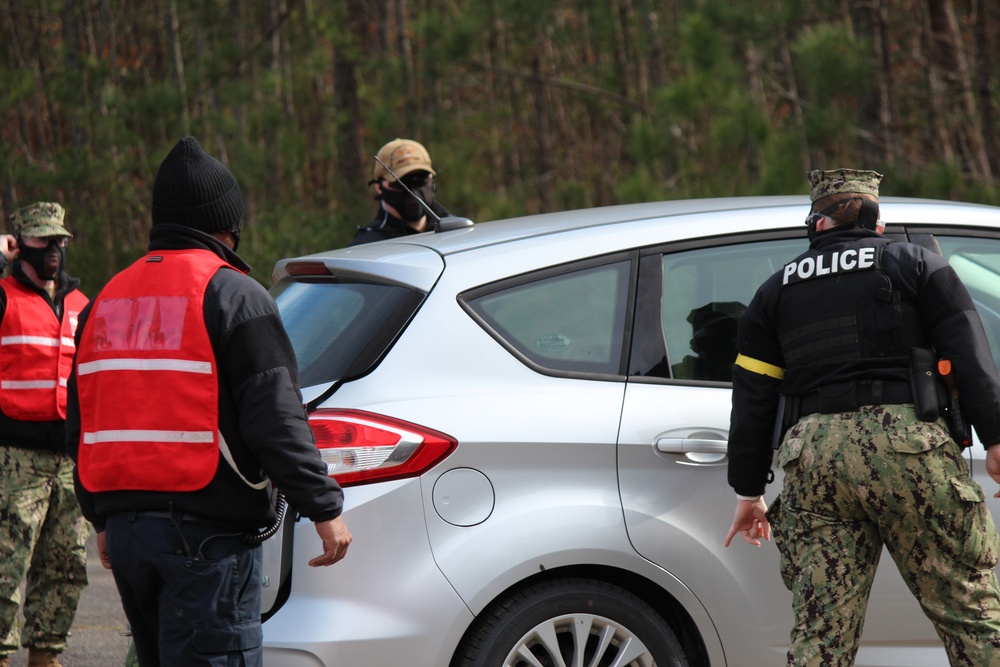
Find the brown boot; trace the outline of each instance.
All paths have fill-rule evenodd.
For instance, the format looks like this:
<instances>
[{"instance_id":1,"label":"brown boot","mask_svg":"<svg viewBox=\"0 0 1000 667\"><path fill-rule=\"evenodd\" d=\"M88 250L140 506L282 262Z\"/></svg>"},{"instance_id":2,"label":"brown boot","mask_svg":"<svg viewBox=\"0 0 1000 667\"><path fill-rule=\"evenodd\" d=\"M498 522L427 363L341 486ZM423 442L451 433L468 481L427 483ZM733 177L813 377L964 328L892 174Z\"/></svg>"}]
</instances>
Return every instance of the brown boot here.
<instances>
[{"instance_id":1,"label":"brown boot","mask_svg":"<svg viewBox=\"0 0 1000 667\"><path fill-rule=\"evenodd\" d=\"M4 655L6 656L0 656L0 667L9 667L9 656Z\"/></svg>"},{"instance_id":2,"label":"brown boot","mask_svg":"<svg viewBox=\"0 0 1000 667\"><path fill-rule=\"evenodd\" d=\"M58 653L54 651L43 649L29 648L28 663L28 667L62 667L58 660Z\"/></svg>"}]
</instances>

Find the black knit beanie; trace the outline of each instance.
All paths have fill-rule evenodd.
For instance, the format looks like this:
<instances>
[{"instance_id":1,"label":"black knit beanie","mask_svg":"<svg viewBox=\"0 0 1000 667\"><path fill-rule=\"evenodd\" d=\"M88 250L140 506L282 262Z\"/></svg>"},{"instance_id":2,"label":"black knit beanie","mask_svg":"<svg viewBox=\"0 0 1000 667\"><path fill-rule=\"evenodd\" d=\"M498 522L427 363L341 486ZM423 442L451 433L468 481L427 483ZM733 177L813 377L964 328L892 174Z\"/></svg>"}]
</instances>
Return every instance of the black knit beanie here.
<instances>
[{"instance_id":1,"label":"black knit beanie","mask_svg":"<svg viewBox=\"0 0 1000 667\"><path fill-rule=\"evenodd\" d=\"M154 182L152 198L152 215L153 225L166 224L177 224L191 227L209 233L220 231L230 231L238 234L242 227L243 217L243 200L238 183L228 168L216 159L203 151L195 138L187 137L180 140L161 163Z\"/></svg>"}]
</instances>

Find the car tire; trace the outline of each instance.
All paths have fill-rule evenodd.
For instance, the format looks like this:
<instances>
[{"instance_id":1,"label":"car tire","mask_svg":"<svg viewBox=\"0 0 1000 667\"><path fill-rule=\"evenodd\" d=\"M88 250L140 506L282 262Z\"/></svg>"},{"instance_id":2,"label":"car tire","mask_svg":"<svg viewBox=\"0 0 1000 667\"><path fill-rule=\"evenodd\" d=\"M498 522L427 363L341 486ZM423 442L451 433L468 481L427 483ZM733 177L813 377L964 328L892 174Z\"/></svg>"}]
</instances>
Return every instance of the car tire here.
<instances>
[{"instance_id":1,"label":"car tire","mask_svg":"<svg viewBox=\"0 0 1000 667\"><path fill-rule=\"evenodd\" d=\"M535 583L518 590L489 607L481 615L451 667L517 667L567 665L619 665L631 667L687 667L688 663L679 642L661 615L650 605L625 589L602 581L576 578Z\"/></svg>"}]
</instances>

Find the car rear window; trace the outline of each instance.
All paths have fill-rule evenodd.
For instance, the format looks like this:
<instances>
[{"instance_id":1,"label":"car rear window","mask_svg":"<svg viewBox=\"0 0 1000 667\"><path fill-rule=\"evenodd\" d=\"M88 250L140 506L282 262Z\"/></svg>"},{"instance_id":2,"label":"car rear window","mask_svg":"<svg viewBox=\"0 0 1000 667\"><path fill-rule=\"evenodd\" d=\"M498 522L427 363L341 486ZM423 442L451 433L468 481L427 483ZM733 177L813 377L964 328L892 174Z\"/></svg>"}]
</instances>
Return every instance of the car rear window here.
<instances>
[{"instance_id":1,"label":"car rear window","mask_svg":"<svg viewBox=\"0 0 1000 667\"><path fill-rule=\"evenodd\" d=\"M399 286L369 283L295 279L282 281L271 289L292 343L298 361L301 386L306 387L357 377L370 371L381 359L417 310L425 295L420 291Z\"/></svg>"}]
</instances>

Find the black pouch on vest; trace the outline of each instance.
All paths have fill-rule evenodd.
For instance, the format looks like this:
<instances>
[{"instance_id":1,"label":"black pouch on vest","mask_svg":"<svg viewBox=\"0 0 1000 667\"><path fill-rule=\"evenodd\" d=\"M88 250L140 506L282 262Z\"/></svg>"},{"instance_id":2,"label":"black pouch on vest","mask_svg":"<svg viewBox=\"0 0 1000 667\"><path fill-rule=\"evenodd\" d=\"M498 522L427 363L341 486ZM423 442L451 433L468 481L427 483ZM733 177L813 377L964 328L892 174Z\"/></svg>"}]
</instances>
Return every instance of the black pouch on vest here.
<instances>
[{"instance_id":1,"label":"black pouch on vest","mask_svg":"<svg viewBox=\"0 0 1000 667\"><path fill-rule=\"evenodd\" d=\"M929 349L913 347L911 353L910 377L912 394L917 417L923 421L934 421L938 419L940 412L940 405L936 372L936 360L933 351Z\"/></svg>"}]
</instances>

